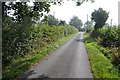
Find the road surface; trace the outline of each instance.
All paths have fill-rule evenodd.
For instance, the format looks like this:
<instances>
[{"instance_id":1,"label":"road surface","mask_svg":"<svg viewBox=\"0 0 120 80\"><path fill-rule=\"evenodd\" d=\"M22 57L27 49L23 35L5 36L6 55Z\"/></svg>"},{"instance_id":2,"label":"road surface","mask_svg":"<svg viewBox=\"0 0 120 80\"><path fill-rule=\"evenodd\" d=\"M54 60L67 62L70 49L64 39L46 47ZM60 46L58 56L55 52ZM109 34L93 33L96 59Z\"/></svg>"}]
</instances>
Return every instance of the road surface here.
<instances>
[{"instance_id":1,"label":"road surface","mask_svg":"<svg viewBox=\"0 0 120 80\"><path fill-rule=\"evenodd\" d=\"M83 41L83 32L81 32L76 35L64 45L55 51L49 56L44 59L33 68L32 68L22 75L21 74L21 78L42 78L46 77L51 78L93 78L92 73L90 69L90 65L88 57L86 50L85 45Z\"/></svg>"}]
</instances>

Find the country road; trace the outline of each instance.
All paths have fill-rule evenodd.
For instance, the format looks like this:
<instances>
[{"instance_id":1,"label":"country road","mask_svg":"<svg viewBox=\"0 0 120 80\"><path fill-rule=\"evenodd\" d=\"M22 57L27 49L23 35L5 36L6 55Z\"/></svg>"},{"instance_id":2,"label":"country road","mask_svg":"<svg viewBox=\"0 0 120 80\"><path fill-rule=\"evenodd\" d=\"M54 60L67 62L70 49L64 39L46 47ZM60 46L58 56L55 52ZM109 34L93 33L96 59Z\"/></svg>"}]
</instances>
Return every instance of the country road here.
<instances>
[{"instance_id":1,"label":"country road","mask_svg":"<svg viewBox=\"0 0 120 80\"><path fill-rule=\"evenodd\" d=\"M81 32L76 35L70 40L65 44L51 54L44 59L34 67L29 70L19 77L24 78L41 78L46 76L50 78L93 78L92 73L90 69L90 64L88 58L88 57L85 46L83 39L83 32Z\"/></svg>"}]
</instances>

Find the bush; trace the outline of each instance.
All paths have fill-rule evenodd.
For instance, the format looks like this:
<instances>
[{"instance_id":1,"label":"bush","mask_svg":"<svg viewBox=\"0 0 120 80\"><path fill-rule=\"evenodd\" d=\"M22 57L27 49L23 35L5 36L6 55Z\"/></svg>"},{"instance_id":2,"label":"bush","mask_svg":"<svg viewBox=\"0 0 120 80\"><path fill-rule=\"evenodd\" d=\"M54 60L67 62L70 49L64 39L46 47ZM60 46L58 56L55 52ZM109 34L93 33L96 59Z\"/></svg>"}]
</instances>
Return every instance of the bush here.
<instances>
[{"instance_id":1,"label":"bush","mask_svg":"<svg viewBox=\"0 0 120 80\"><path fill-rule=\"evenodd\" d=\"M104 29L93 30L91 34L91 37L95 38L99 43L105 47L119 47L118 34L118 29L108 28Z\"/></svg>"},{"instance_id":2,"label":"bush","mask_svg":"<svg viewBox=\"0 0 120 80\"><path fill-rule=\"evenodd\" d=\"M92 32L94 28L92 27L88 27L90 28L87 28L86 32L91 33Z\"/></svg>"},{"instance_id":3,"label":"bush","mask_svg":"<svg viewBox=\"0 0 120 80\"><path fill-rule=\"evenodd\" d=\"M84 35L84 39L86 46L86 47L90 61L91 65L91 68L93 72L93 76L96 78L119 78L119 73L117 68L111 63L110 59L109 59L104 55L108 55L109 54L109 50L108 52L107 49L103 47L98 45L97 42L93 41L94 40L90 37L86 35Z\"/></svg>"},{"instance_id":4,"label":"bush","mask_svg":"<svg viewBox=\"0 0 120 80\"><path fill-rule=\"evenodd\" d=\"M85 31L85 28L80 28L79 31Z\"/></svg>"},{"instance_id":5,"label":"bush","mask_svg":"<svg viewBox=\"0 0 120 80\"><path fill-rule=\"evenodd\" d=\"M98 48L104 53L106 54L103 54L109 58L112 58L113 65L114 63L117 67L120 63L120 32L119 28L104 28L106 29L102 28L104 29L93 30L91 34L91 38L92 36L98 43L99 44L103 46L104 47L108 48L110 51L105 50L101 48ZM109 52L113 54L108 54Z\"/></svg>"},{"instance_id":6,"label":"bush","mask_svg":"<svg viewBox=\"0 0 120 80\"><path fill-rule=\"evenodd\" d=\"M32 50L38 49L42 47L46 46L54 41L55 41L65 36L67 36L74 33L78 32L79 31L75 28L71 26L51 26L53 27L47 26L33 26L25 24L23 25L24 22L20 24L15 23L10 25L7 25L3 26L3 39L2 41L3 45L2 49L3 55L2 54L3 58L3 60L2 58L4 64L2 65L4 66L8 65L8 63L12 62L17 59L21 57L23 57L27 54L28 55L30 55L26 53L30 52L34 51Z\"/></svg>"}]
</instances>

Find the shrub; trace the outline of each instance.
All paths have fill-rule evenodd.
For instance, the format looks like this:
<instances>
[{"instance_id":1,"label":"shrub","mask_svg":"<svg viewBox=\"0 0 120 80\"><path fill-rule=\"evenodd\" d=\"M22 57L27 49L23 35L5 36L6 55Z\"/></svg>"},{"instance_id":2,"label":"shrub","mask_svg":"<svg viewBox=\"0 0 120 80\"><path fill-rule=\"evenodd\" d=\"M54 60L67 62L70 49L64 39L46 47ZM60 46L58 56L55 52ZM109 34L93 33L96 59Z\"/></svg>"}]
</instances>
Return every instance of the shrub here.
<instances>
[{"instance_id":1,"label":"shrub","mask_svg":"<svg viewBox=\"0 0 120 80\"><path fill-rule=\"evenodd\" d=\"M67 36L74 33L78 32L79 31L75 28L71 26L44 26L46 25L42 26L35 26L19 24L15 23L17 24L8 25L4 26L3 29L3 39L2 41L3 45L2 49L3 55L2 54L3 58L3 60L2 58L4 64L2 65L5 66L9 63L14 61L15 60L21 57L23 57L27 54L28 55L30 55L26 53L31 52L35 49L40 49L38 48L46 46L54 41L55 41L65 36Z\"/></svg>"},{"instance_id":2,"label":"shrub","mask_svg":"<svg viewBox=\"0 0 120 80\"><path fill-rule=\"evenodd\" d=\"M93 76L96 78L109 78L107 79L112 78L119 78L119 73L117 68L111 63L110 59L109 59L104 55L108 55L109 54L109 50L108 52L107 49L97 44L97 42L93 41L94 40L90 37L86 35L84 35L84 39L86 46L86 47L90 61L91 65L91 68L93 72Z\"/></svg>"},{"instance_id":3,"label":"shrub","mask_svg":"<svg viewBox=\"0 0 120 80\"><path fill-rule=\"evenodd\" d=\"M103 29L93 30L91 34L91 37L95 38L99 43L105 47L119 47L118 34L118 30L117 29L109 28L105 28L107 29Z\"/></svg>"},{"instance_id":4,"label":"shrub","mask_svg":"<svg viewBox=\"0 0 120 80\"><path fill-rule=\"evenodd\" d=\"M119 66L120 62L120 32L119 27L117 28L104 28L106 29L102 28L104 29L93 30L91 34L91 37L95 39L98 43L99 44L103 46L104 47L108 48L110 51L104 49L99 47L99 51L100 49L104 54L106 57L111 58L112 58L113 65L114 64L117 66ZM110 54L111 53L113 54Z\"/></svg>"},{"instance_id":5,"label":"shrub","mask_svg":"<svg viewBox=\"0 0 120 80\"><path fill-rule=\"evenodd\" d=\"M94 28L92 27L88 27L90 28L87 28L86 32L91 33L92 32Z\"/></svg>"}]
</instances>

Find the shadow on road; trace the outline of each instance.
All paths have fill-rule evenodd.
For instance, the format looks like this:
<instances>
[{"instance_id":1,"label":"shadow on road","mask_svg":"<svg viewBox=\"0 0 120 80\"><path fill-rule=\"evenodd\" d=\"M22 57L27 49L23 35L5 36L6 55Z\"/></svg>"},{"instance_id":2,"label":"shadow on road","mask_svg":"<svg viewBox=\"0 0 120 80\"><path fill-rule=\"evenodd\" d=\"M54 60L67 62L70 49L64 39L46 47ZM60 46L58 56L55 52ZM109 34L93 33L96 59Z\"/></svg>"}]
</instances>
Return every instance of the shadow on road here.
<instances>
[{"instance_id":1,"label":"shadow on road","mask_svg":"<svg viewBox=\"0 0 120 80\"><path fill-rule=\"evenodd\" d=\"M83 39L78 39L75 41L84 43Z\"/></svg>"},{"instance_id":2,"label":"shadow on road","mask_svg":"<svg viewBox=\"0 0 120 80\"><path fill-rule=\"evenodd\" d=\"M39 75L37 78L30 78L28 77L37 73L33 70L31 70L25 74L23 74L25 75L16 80L45 80L49 78L50 77L44 74Z\"/></svg>"},{"instance_id":3,"label":"shadow on road","mask_svg":"<svg viewBox=\"0 0 120 80\"><path fill-rule=\"evenodd\" d=\"M45 80L50 78L50 77L44 74L40 75L39 78L38 76L39 80Z\"/></svg>"},{"instance_id":4,"label":"shadow on road","mask_svg":"<svg viewBox=\"0 0 120 80\"><path fill-rule=\"evenodd\" d=\"M23 75L26 75L22 77L28 77L34 74L35 74L37 73L33 71L35 70L30 70L30 71Z\"/></svg>"}]
</instances>

